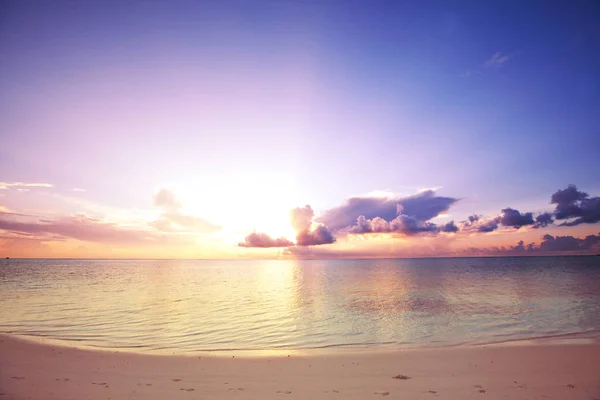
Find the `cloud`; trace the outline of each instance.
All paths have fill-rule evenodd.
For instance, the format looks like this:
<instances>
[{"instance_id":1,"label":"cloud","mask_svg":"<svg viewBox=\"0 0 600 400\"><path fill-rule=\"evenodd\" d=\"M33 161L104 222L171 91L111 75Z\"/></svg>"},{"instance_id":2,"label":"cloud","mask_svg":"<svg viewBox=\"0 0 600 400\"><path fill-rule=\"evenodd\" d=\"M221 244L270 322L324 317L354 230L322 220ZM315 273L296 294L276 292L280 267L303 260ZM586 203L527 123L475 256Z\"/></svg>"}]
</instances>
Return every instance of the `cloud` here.
<instances>
[{"instance_id":1,"label":"cloud","mask_svg":"<svg viewBox=\"0 0 600 400\"><path fill-rule=\"evenodd\" d=\"M559 190L551 195L551 204L557 204L557 207L572 204L578 201L586 199L589 195L587 193L579 191L575 185L571 184L565 189Z\"/></svg>"},{"instance_id":2,"label":"cloud","mask_svg":"<svg viewBox=\"0 0 600 400\"><path fill-rule=\"evenodd\" d=\"M177 200L175 194L169 190L162 188L154 197L154 205L160 207L171 209L176 209L181 207L181 204Z\"/></svg>"},{"instance_id":3,"label":"cloud","mask_svg":"<svg viewBox=\"0 0 600 400\"><path fill-rule=\"evenodd\" d=\"M536 216L535 221L533 228L537 229L540 228L545 227L553 222L553 217L552 213L546 212L545 212Z\"/></svg>"},{"instance_id":4,"label":"cloud","mask_svg":"<svg viewBox=\"0 0 600 400\"><path fill-rule=\"evenodd\" d=\"M477 231L482 233L486 233L494 231L498 228L500 220L498 217L497 218L493 218L488 220L482 221L477 227Z\"/></svg>"},{"instance_id":5,"label":"cloud","mask_svg":"<svg viewBox=\"0 0 600 400\"><path fill-rule=\"evenodd\" d=\"M560 226L573 226L585 223L596 223L600 221L600 197L591 197L586 193L578 190L575 185L570 185L565 189L559 190L551 196L551 204L556 204L554 214L555 220L565 220L572 219L559 225Z\"/></svg>"},{"instance_id":6,"label":"cloud","mask_svg":"<svg viewBox=\"0 0 600 400\"><path fill-rule=\"evenodd\" d=\"M334 232L351 227L356 223L357 219L361 216L368 220L372 220L375 218L380 218L388 222L394 220L401 214L421 222L427 221L448 210L459 199L437 196L433 190L427 190L412 196L404 197L355 197L348 199L345 203L338 207L328 210L320 217L315 220L324 224Z\"/></svg>"},{"instance_id":7,"label":"cloud","mask_svg":"<svg viewBox=\"0 0 600 400\"><path fill-rule=\"evenodd\" d=\"M167 232L192 232L211 233L216 232L222 229L222 227L212 223L202 218L183 214L176 211L172 212L167 212L162 214L162 217L154 221L148 222L149 225L160 231Z\"/></svg>"},{"instance_id":8,"label":"cloud","mask_svg":"<svg viewBox=\"0 0 600 400\"><path fill-rule=\"evenodd\" d=\"M513 254L526 255L559 254L594 254L600 250L600 234L596 235L589 235L584 238L580 238L572 236L554 236L547 234L542 237L540 244L530 243L526 245L521 239L515 246L506 247L476 248L472 247L460 252L472 255L515 255Z\"/></svg>"},{"instance_id":9,"label":"cloud","mask_svg":"<svg viewBox=\"0 0 600 400\"><path fill-rule=\"evenodd\" d=\"M276 247L287 247L292 246L295 244L283 237L277 238L273 238L268 235L269 234L263 233L254 232L245 237L245 241L238 244L238 246L243 247L269 248Z\"/></svg>"},{"instance_id":10,"label":"cloud","mask_svg":"<svg viewBox=\"0 0 600 400\"><path fill-rule=\"evenodd\" d=\"M468 221L462 221L462 230L467 231L491 232L498 229L499 225L518 229L522 227L531 225L535 229L544 228L551 224L556 220L565 220L560 226L575 226L584 223L596 223L600 221L600 197L590 197L588 193L578 190L575 185L569 185L567 188L556 191L551 197L551 204L555 204L555 208L553 212L544 212L540 213L534 217L532 212L521 213L520 211L509 207L501 210L501 216L483 222L480 216L476 215L469 216Z\"/></svg>"},{"instance_id":11,"label":"cloud","mask_svg":"<svg viewBox=\"0 0 600 400\"><path fill-rule=\"evenodd\" d=\"M513 56L513 55L504 54L501 52L496 52L488 59L483 64L484 68L491 69L498 69L503 67Z\"/></svg>"},{"instance_id":12,"label":"cloud","mask_svg":"<svg viewBox=\"0 0 600 400\"><path fill-rule=\"evenodd\" d=\"M522 212L511 207L503 208L499 215L486 218L477 214L472 214L458 225L453 221L439 225L429 221L447 211L459 199L437 196L433 189L428 189L412 196L402 197L387 192L358 197L353 197L344 202L341 206L330 209L315 219L314 212L310 206L298 207L290 211L290 221L296 233L296 247L335 243L335 234L365 235L372 234L395 234L405 236L414 236L420 234L434 236L439 233L456 233L461 231L473 234L494 232L502 227L519 229L526 226L531 226L536 229L543 228L553 223L555 218L567 220L561 226L571 226L583 223L592 223L600 221L600 197L590 197L587 193L578 191L573 184L566 189L560 190L552 195L551 200L556 206L555 213L543 212L535 215L531 212ZM514 251L531 250L534 244L523 244L507 248L502 248L498 251Z\"/></svg>"},{"instance_id":13,"label":"cloud","mask_svg":"<svg viewBox=\"0 0 600 400\"><path fill-rule=\"evenodd\" d=\"M449 233L454 233L458 232L459 229L457 225L456 226L454 221L451 221L441 226L440 229L442 232Z\"/></svg>"},{"instance_id":14,"label":"cloud","mask_svg":"<svg viewBox=\"0 0 600 400\"><path fill-rule=\"evenodd\" d=\"M311 246L335 243L335 239L330 230L323 224L319 224L311 231L311 227L313 223L314 212L309 204L304 207L299 207L295 208L290 211L290 221L293 228L296 232L296 244L299 246Z\"/></svg>"},{"instance_id":15,"label":"cloud","mask_svg":"<svg viewBox=\"0 0 600 400\"><path fill-rule=\"evenodd\" d=\"M77 239L82 241L127 244L153 243L159 241L159 236L152 232L141 230L130 229L124 228L112 223L103 222L99 220L83 215L76 215L74 216L64 217L54 220L41 220L34 222L21 222L13 220L0 216L0 230L4 230L12 233L32 235L42 235L42 237L49 235L57 235L60 237Z\"/></svg>"},{"instance_id":16,"label":"cloud","mask_svg":"<svg viewBox=\"0 0 600 400\"><path fill-rule=\"evenodd\" d=\"M314 215L314 212L309 204L304 207L299 207L295 208L290 211L290 222L293 229L297 232L305 231L310 229Z\"/></svg>"},{"instance_id":17,"label":"cloud","mask_svg":"<svg viewBox=\"0 0 600 400\"><path fill-rule=\"evenodd\" d=\"M180 211L181 204L177 199L174 193L166 189L161 189L154 197L154 204L159 207L163 208L164 210L159 219L147 223L157 230L163 232L186 232L213 233L222 229L222 227L212 223L202 218L185 214Z\"/></svg>"},{"instance_id":18,"label":"cloud","mask_svg":"<svg viewBox=\"0 0 600 400\"><path fill-rule=\"evenodd\" d=\"M4 189L15 188L39 187L43 187L50 188L55 186L53 184L43 183L37 183L17 182L0 182L0 190Z\"/></svg>"},{"instance_id":19,"label":"cloud","mask_svg":"<svg viewBox=\"0 0 600 400\"><path fill-rule=\"evenodd\" d=\"M485 75L482 71L478 70L467 70L466 72L460 75L460 77L464 78L468 78L477 75Z\"/></svg>"},{"instance_id":20,"label":"cloud","mask_svg":"<svg viewBox=\"0 0 600 400\"><path fill-rule=\"evenodd\" d=\"M439 232L439 227L432 223L426 222L422 222L413 217L401 214L389 222L380 217L376 217L370 220L366 219L363 215L358 217L356 225L350 227L347 231L353 234L382 233L396 233L410 236L415 234L428 232L431 233L435 233Z\"/></svg>"},{"instance_id":21,"label":"cloud","mask_svg":"<svg viewBox=\"0 0 600 400\"><path fill-rule=\"evenodd\" d=\"M88 191L86 189L78 188L73 188L72 191L77 192L84 192Z\"/></svg>"},{"instance_id":22,"label":"cloud","mask_svg":"<svg viewBox=\"0 0 600 400\"><path fill-rule=\"evenodd\" d=\"M585 250L590 250L595 248L600 242L600 235L589 235L582 239L571 236L552 236L547 234L543 236L543 240L539 247L539 250L551 252Z\"/></svg>"},{"instance_id":23,"label":"cloud","mask_svg":"<svg viewBox=\"0 0 600 400\"><path fill-rule=\"evenodd\" d=\"M469 222L472 223L477 222L480 218L480 216L476 215L472 215L468 217Z\"/></svg>"},{"instance_id":24,"label":"cloud","mask_svg":"<svg viewBox=\"0 0 600 400\"><path fill-rule=\"evenodd\" d=\"M523 226L532 225L534 224L533 215L531 212L529 212L522 214L517 210L510 208L506 208L501 210L502 214L499 221L502 225L509 227L514 227L518 229Z\"/></svg>"},{"instance_id":25,"label":"cloud","mask_svg":"<svg viewBox=\"0 0 600 400\"><path fill-rule=\"evenodd\" d=\"M297 232L296 241L297 246L311 246L329 244L334 243L336 239L326 226L320 223L314 230L305 230Z\"/></svg>"},{"instance_id":26,"label":"cloud","mask_svg":"<svg viewBox=\"0 0 600 400\"><path fill-rule=\"evenodd\" d=\"M254 232L245 237L245 241L238 244L241 247L269 247L314 246L334 243L336 240L331 231L323 224L317 224L313 227L314 212L310 204L303 207L298 207L290 210L290 222L296 233L296 242L295 244L283 237L275 239L264 233L258 233Z\"/></svg>"}]
</instances>

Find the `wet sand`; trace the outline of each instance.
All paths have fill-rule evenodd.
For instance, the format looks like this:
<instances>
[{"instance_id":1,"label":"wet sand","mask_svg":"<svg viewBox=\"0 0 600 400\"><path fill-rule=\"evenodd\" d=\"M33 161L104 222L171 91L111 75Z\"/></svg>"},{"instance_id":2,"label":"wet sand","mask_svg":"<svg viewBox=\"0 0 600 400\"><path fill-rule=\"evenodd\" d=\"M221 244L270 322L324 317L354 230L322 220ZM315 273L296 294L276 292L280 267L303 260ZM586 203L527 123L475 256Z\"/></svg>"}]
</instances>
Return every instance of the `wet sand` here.
<instances>
[{"instance_id":1,"label":"wet sand","mask_svg":"<svg viewBox=\"0 0 600 400\"><path fill-rule=\"evenodd\" d=\"M0 400L35 399L98 399L107 400L130 399L158 400L215 399L374 399L384 397L388 399L549 399L566 400L573 399L600 400L600 344L598 340L548 341L503 345L383 351L337 351L330 354L259 356L233 354L182 356L152 355L78 349L28 341L0 334Z\"/></svg>"}]
</instances>

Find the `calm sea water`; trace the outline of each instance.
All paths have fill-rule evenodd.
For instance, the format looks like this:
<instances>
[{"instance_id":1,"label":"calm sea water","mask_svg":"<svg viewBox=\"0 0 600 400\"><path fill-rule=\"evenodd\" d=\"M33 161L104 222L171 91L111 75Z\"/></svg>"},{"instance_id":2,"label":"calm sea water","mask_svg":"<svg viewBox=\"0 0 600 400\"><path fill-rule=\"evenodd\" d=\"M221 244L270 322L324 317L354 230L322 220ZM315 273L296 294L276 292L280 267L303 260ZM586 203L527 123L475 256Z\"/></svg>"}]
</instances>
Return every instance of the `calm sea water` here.
<instances>
[{"instance_id":1,"label":"calm sea water","mask_svg":"<svg viewBox=\"0 0 600 400\"><path fill-rule=\"evenodd\" d=\"M330 348L354 346L438 346L494 342L578 332L596 333L600 331L600 257L542 257L534 258L407 259L391 260L279 261L55 260L0 260L0 332L72 341L90 346L151 351L191 352L195 351Z\"/></svg>"}]
</instances>

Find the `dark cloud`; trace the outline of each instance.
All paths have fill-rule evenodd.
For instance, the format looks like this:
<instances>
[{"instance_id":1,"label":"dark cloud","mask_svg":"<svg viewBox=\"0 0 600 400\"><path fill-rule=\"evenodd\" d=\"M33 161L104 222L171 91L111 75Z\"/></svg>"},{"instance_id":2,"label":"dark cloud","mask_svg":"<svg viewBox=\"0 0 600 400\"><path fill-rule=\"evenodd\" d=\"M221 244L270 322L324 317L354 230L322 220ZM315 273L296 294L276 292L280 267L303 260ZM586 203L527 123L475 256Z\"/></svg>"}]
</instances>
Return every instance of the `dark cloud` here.
<instances>
[{"instance_id":1,"label":"dark cloud","mask_svg":"<svg viewBox=\"0 0 600 400\"><path fill-rule=\"evenodd\" d=\"M565 189L559 190L551 196L551 203L556 205L554 213L556 220L562 220L573 219L560 225L561 226L573 226L585 223L596 223L600 221L600 197L591 197L586 193L578 190L575 185L570 185Z\"/></svg>"},{"instance_id":2,"label":"dark cloud","mask_svg":"<svg viewBox=\"0 0 600 400\"><path fill-rule=\"evenodd\" d=\"M269 234L263 233L254 232L245 237L245 241L238 244L238 246L243 247L271 248L274 247L287 247L295 245L290 241L283 237L277 238L273 238L268 235Z\"/></svg>"},{"instance_id":3,"label":"dark cloud","mask_svg":"<svg viewBox=\"0 0 600 400\"><path fill-rule=\"evenodd\" d=\"M161 238L153 232L123 228L115 224L103 222L83 215L75 215L77 216L64 217L54 220L42 220L35 222L21 222L12 220L0 219L0 229L11 232L28 234L33 235L57 235L60 237L67 237L83 241L128 244L135 244L151 242L156 242ZM48 240L53 240L50 236Z\"/></svg>"},{"instance_id":4,"label":"dark cloud","mask_svg":"<svg viewBox=\"0 0 600 400\"><path fill-rule=\"evenodd\" d=\"M511 246L511 247L510 251L515 252L521 252L525 251L524 240L523 242L522 240L517 243L517 246Z\"/></svg>"},{"instance_id":5,"label":"dark cloud","mask_svg":"<svg viewBox=\"0 0 600 400\"><path fill-rule=\"evenodd\" d=\"M584 192L578 191L576 185L571 184L565 189L559 190L551 195L551 204L563 205L568 204L572 204L576 202L584 199L590 196Z\"/></svg>"},{"instance_id":6,"label":"dark cloud","mask_svg":"<svg viewBox=\"0 0 600 400\"><path fill-rule=\"evenodd\" d=\"M533 215L531 212L529 212L522 214L517 210L510 208L506 208L501 210L502 214L499 221L502 225L510 227L520 228L523 226L532 225L534 224Z\"/></svg>"},{"instance_id":7,"label":"dark cloud","mask_svg":"<svg viewBox=\"0 0 600 400\"><path fill-rule=\"evenodd\" d=\"M402 214L398 216L394 221L390 221L390 227L394 233L395 232L410 235L429 232L430 233L435 233L439 232L439 228L434 223L426 222L422 222L415 217Z\"/></svg>"},{"instance_id":8,"label":"dark cloud","mask_svg":"<svg viewBox=\"0 0 600 400\"><path fill-rule=\"evenodd\" d=\"M478 224L477 231L480 232L485 233L494 231L498 228L499 224L499 218L495 218L482 222L479 226Z\"/></svg>"},{"instance_id":9,"label":"dark cloud","mask_svg":"<svg viewBox=\"0 0 600 400\"><path fill-rule=\"evenodd\" d=\"M457 225L456 226L454 221L451 221L441 226L440 229L442 232L449 233L454 233L458 232L459 229Z\"/></svg>"},{"instance_id":10,"label":"dark cloud","mask_svg":"<svg viewBox=\"0 0 600 400\"><path fill-rule=\"evenodd\" d=\"M537 229L540 228L545 227L553 222L553 218L552 214L548 212L544 212L536 216L535 221L533 228Z\"/></svg>"},{"instance_id":11,"label":"dark cloud","mask_svg":"<svg viewBox=\"0 0 600 400\"><path fill-rule=\"evenodd\" d=\"M452 204L459 200L447 197L436 196L435 192L431 190L427 190L413 196L405 197L356 197L348 199L343 205L326 211L317 221L326 224L333 232L354 226L357 220L360 216L364 216L368 220L372 220L375 218L380 218L388 222L394 220L401 214L422 222L429 220L448 210Z\"/></svg>"},{"instance_id":12,"label":"dark cloud","mask_svg":"<svg viewBox=\"0 0 600 400\"><path fill-rule=\"evenodd\" d=\"M213 233L222 229L222 227L214 224L202 218L185 214L180 211L181 205L174 194L170 191L166 189L162 189L154 196L154 204L159 207L163 208L164 210L159 219L147 223L157 230L163 232L186 232Z\"/></svg>"},{"instance_id":13,"label":"dark cloud","mask_svg":"<svg viewBox=\"0 0 600 400\"><path fill-rule=\"evenodd\" d=\"M305 230L298 232L296 238L296 242L297 246L312 246L328 244L334 243L336 239L326 226L320 223L314 230Z\"/></svg>"},{"instance_id":14,"label":"dark cloud","mask_svg":"<svg viewBox=\"0 0 600 400\"><path fill-rule=\"evenodd\" d=\"M584 239L577 238L572 236L552 236L547 234L543 236L543 240L539 247L540 251L547 251L551 252L562 251L590 250L595 248L600 242L600 235L589 235Z\"/></svg>"},{"instance_id":15,"label":"dark cloud","mask_svg":"<svg viewBox=\"0 0 600 400\"><path fill-rule=\"evenodd\" d=\"M478 222L481 218L482 216L473 214L475 215L468 216L467 220L465 220L460 222L461 227L460 230L467 231L477 230L475 229L471 229L471 227L474 227Z\"/></svg>"},{"instance_id":16,"label":"dark cloud","mask_svg":"<svg viewBox=\"0 0 600 400\"><path fill-rule=\"evenodd\" d=\"M508 247L474 248L469 248L461 252L473 255L530 255L553 254L593 254L600 251L600 234L596 235L589 235L582 239L572 236L554 236L547 234L543 236L540 244L530 243L526 245L523 241L519 241L517 245Z\"/></svg>"}]
</instances>

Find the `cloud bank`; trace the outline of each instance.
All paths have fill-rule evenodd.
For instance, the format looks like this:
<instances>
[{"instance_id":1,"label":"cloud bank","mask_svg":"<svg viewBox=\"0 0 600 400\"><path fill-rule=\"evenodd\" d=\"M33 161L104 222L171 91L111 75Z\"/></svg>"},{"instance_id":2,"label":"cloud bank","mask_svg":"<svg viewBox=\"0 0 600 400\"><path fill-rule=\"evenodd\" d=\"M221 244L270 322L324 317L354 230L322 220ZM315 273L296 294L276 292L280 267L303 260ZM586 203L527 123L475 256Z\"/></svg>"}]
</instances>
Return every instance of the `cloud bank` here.
<instances>
[{"instance_id":1,"label":"cloud bank","mask_svg":"<svg viewBox=\"0 0 600 400\"><path fill-rule=\"evenodd\" d=\"M55 220L41 220L34 222L22 222L8 219L4 217L0 216L0 230L19 235L29 235L36 236L37 239L58 240L69 238L85 241L107 243L138 244L153 242L157 242L160 237L153 232L141 230L125 228L116 224L104 222L84 215L76 215L74 216L62 217Z\"/></svg>"},{"instance_id":2,"label":"cloud bank","mask_svg":"<svg viewBox=\"0 0 600 400\"><path fill-rule=\"evenodd\" d=\"M310 206L299 207L290 211L290 222L296 233L296 246L314 246L334 243L336 235L394 234L400 236L455 234L462 232L470 234L484 234L500 230L517 230L528 227L539 229L547 227L558 220L565 221L557 226L573 226L585 223L594 223L600 221L600 197L590 197L587 193L577 190L576 185L570 185L565 189L561 189L551 195L550 204L555 204L555 211L537 213L520 211L511 207L502 208L498 215L489 217L473 214L459 224L453 221L439 225L430 220L448 211L459 199L451 197L438 196L434 190L427 190L408 197L380 196L351 197L339 206L325 211L322 215L315 219L314 212ZM284 247L289 247L290 241L284 238L274 239L265 234L251 234L239 245L247 247ZM550 245L544 244L544 250Z\"/></svg>"},{"instance_id":3,"label":"cloud bank","mask_svg":"<svg viewBox=\"0 0 600 400\"><path fill-rule=\"evenodd\" d=\"M350 228L356 224L359 217L362 216L367 220L372 220L375 218L380 218L386 222L390 222L396 219L399 215L404 215L422 223L431 219L449 210L450 207L459 200L454 198L437 196L433 190L427 190L412 196L404 197L355 197L348 199L345 203L338 207L328 210L321 216L317 218L317 222L323 223L335 232L346 228Z\"/></svg>"}]
</instances>

